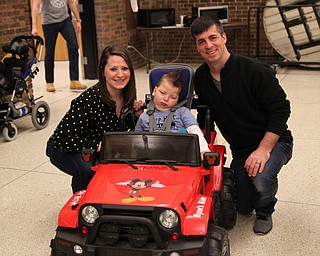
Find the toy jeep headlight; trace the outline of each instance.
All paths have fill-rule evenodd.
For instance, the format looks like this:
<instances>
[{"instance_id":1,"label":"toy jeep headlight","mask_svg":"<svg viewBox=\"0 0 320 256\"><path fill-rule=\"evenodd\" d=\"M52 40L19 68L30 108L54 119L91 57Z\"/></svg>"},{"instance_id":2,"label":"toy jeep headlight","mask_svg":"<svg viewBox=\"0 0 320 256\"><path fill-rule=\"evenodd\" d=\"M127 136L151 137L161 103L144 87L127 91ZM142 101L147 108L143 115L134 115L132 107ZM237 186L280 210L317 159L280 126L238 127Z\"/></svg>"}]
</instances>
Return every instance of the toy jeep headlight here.
<instances>
[{"instance_id":1,"label":"toy jeep headlight","mask_svg":"<svg viewBox=\"0 0 320 256\"><path fill-rule=\"evenodd\" d=\"M163 227L168 228L173 228L177 226L178 224L178 220L179 220L178 216L175 211L171 210L164 210L164 211L160 213L159 217L159 221Z\"/></svg>"},{"instance_id":2,"label":"toy jeep headlight","mask_svg":"<svg viewBox=\"0 0 320 256\"><path fill-rule=\"evenodd\" d=\"M97 209L93 206L89 205L90 206L85 206L82 210L81 215L86 222L91 224L95 223L96 219L100 218L99 217L99 213Z\"/></svg>"}]
</instances>

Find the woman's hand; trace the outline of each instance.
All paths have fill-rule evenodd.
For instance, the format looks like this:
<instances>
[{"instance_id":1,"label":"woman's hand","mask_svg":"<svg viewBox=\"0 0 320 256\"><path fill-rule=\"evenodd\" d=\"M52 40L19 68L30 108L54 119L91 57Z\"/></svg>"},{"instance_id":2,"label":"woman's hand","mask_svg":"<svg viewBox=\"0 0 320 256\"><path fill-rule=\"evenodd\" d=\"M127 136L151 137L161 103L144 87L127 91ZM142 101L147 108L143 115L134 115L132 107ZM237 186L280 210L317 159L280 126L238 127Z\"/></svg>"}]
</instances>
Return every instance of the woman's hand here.
<instances>
[{"instance_id":1,"label":"woman's hand","mask_svg":"<svg viewBox=\"0 0 320 256\"><path fill-rule=\"evenodd\" d=\"M142 108L145 104L145 102L141 100L137 101L135 99L134 106L134 115L135 117L139 117L144 111L144 109Z\"/></svg>"},{"instance_id":2,"label":"woman's hand","mask_svg":"<svg viewBox=\"0 0 320 256\"><path fill-rule=\"evenodd\" d=\"M97 149L97 152L100 152L101 150L101 146L102 142L100 142Z\"/></svg>"}]
</instances>

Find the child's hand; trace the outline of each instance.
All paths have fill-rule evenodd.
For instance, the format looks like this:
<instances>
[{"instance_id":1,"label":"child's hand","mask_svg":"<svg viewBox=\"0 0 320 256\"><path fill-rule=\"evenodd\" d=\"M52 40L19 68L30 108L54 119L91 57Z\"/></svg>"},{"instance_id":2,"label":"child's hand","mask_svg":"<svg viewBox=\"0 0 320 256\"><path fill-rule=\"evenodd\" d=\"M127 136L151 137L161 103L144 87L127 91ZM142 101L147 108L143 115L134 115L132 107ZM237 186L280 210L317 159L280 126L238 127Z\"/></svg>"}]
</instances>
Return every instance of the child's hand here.
<instances>
[{"instance_id":1,"label":"child's hand","mask_svg":"<svg viewBox=\"0 0 320 256\"><path fill-rule=\"evenodd\" d=\"M134 102L134 107L135 111L134 113L135 117L139 117L144 111L144 109L142 108L145 104L145 102L141 100L137 101Z\"/></svg>"}]
</instances>

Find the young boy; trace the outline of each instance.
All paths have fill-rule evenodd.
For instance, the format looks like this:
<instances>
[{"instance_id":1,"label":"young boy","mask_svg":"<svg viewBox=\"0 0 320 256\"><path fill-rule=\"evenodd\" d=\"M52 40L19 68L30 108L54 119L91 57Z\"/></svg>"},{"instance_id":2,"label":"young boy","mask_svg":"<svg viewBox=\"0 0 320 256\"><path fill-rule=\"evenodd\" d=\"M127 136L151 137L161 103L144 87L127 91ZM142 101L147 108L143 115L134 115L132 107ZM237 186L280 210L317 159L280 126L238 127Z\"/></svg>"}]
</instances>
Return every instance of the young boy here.
<instances>
[{"instance_id":1,"label":"young boy","mask_svg":"<svg viewBox=\"0 0 320 256\"><path fill-rule=\"evenodd\" d=\"M141 114L135 128L135 131L168 131L165 120L169 115L174 107L177 105L182 86L182 79L179 71L174 72L170 72L163 75L159 81L158 85L154 87L153 94L152 92L153 99L148 106L148 111ZM167 125L170 125L169 131L174 132L181 132L187 130L188 133L197 134L199 138L201 157L204 152L209 152L208 144L195 118L188 108L181 106L174 111L171 123ZM150 116L150 111L154 112Z\"/></svg>"}]
</instances>

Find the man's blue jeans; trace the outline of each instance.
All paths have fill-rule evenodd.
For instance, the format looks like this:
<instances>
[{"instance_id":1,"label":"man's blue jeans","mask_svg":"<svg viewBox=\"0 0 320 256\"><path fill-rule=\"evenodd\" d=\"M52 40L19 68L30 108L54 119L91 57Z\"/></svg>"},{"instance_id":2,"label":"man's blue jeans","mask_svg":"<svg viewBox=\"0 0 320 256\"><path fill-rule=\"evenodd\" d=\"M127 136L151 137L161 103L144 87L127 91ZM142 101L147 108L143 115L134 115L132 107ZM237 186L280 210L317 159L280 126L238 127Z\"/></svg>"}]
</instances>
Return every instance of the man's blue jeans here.
<instances>
[{"instance_id":1,"label":"man's blue jeans","mask_svg":"<svg viewBox=\"0 0 320 256\"><path fill-rule=\"evenodd\" d=\"M294 143L278 142L273 149L262 173L257 174L256 177L249 177L245 168L244 167L246 159L235 158L232 160L231 167L235 172L236 184L236 193L237 211L241 214L248 214L254 210L257 215L269 216L274 212L274 208L277 201L276 196L278 188L278 174L283 166L288 163L292 156L293 144Z\"/></svg>"},{"instance_id":2,"label":"man's blue jeans","mask_svg":"<svg viewBox=\"0 0 320 256\"><path fill-rule=\"evenodd\" d=\"M54 147L52 139L47 142L46 154L49 158L51 163L59 169L67 174L72 175L72 181L71 186L74 193L81 190L85 190L95 173L95 172L91 170L91 163L84 162L81 157L81 153L72 153L64 152Z\"/></svg>"},{"instance_id":3,"label":"man's blue jeans","mask_svg":"<svg viewBox=\"0 0 320 256\"><path fill-rule=\"evenodd\" d=\"M45 47L46 51L45 56L45 77L47 83L54 83L54 60L55 50L58 33L60 33L66 41L67 43L69 62L69 72L70 80L79 80L79 68L78 63L79 59L78 44L76 34L71 20L72 19L68 18L61 22L57 23L42 25L45 41Z\"/></svg>"}]
</instances>

